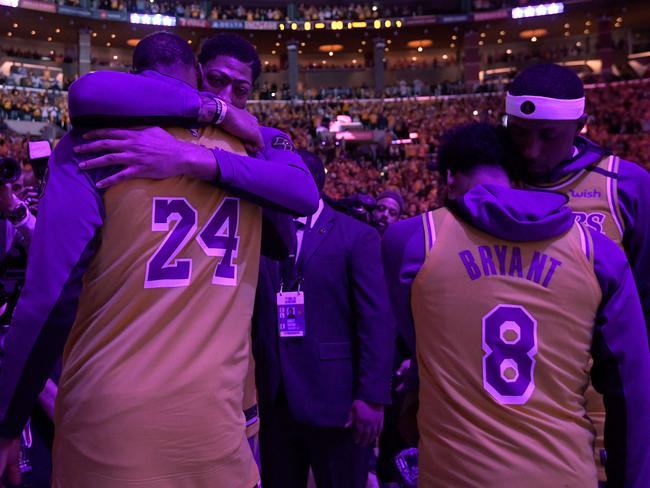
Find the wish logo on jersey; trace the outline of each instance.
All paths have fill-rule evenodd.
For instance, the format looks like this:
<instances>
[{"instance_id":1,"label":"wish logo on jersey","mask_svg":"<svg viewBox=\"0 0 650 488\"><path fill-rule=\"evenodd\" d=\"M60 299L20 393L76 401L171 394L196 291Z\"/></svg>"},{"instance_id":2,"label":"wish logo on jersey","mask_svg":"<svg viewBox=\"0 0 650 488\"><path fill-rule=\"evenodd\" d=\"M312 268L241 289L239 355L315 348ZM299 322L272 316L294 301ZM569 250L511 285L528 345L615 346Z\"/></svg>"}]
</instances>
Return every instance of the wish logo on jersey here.
<instances>
[{"instance_id":1,"label":"wish logo on jersey","mask_svg":"<svg viewBox=\"0 0 650 488\"><path fill-rule=\"evenodd\" d=\"M605 214L597 212L590 213L582 212L573 212L576 222L580 223L591 229L600 233L604 233L603 226L605 219Z\"/></svg>"},{"instance_id":2,"label":"wish logo on jersey","mask_svg":"<svg viewBox=\"0 0 650 488\"><path fill-rule=\"evenodd\" d=\"M593 190L588 190L576 191L573 189L569 190L570 196L572 198L594 199L602 197L602 193L597 189L594 188Z\"/></svg>"}]
</instances>

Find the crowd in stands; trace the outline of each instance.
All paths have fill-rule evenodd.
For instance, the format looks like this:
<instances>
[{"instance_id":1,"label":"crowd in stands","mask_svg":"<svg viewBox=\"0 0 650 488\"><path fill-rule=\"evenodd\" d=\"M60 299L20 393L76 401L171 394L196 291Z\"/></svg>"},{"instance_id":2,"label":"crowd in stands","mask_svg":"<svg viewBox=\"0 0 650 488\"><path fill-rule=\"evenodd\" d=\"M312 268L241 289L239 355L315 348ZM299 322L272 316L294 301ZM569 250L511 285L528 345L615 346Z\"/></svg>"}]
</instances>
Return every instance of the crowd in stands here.
<instances>
[{"instance_id":1,"label":"crowd in stands","mask_svg":"<svg viewBox=\"0 0 650 488\"><path fill-rule=\"evenodd\" d=\"M502 93L457 97L421 102L410 99L394 102L342 102L293 104L287 103L268 104L263 102L251 107L264 125L276 126L290 133L298 146L321 153L327 161L329 178L326 184L326 193L335 199L361 193L375 194L387 188L401 188L406 202L407 215L414 215L431 207L437 200L438 188L436 174L432 169L436 168L435 152L442 134L449 127L474 120L500 123L504 114ZM597 143L611 150L623 158L635 161L650 171L650 79L639 84L607 85L587 91L587 106L590 114L586 135ZM410 144L399 145L391 144L368 153L347 143L333 142L327 131L330 121L343 114L349 115L367 130L386 130L390 140L409 138L410 132L417 132L417 138Z\"/></svg>"},{"instance_id":2,"label":"crowd in stands","mask_svg":"<svg viewBox=\"0 0 650 488\"><path fill-rule=\"evenodd\" d=\"M3 119L44 122L48 122L66 129L69 125L69 119L67 105L67 98L66 94L55 90L27 90L4 86L0 90L0 114Z\"/></svg>"},{"instance_id":3,"label":"crowd in stands","mask_svg":"<svg viewBox=\"0 0 650 488\"><path fill-rule=\"evenodd\" d=\"M172 0L168 1L132 0L89 0L87 3L81 0L48 0L53 3L82 8L86 5L93 9L168 15L179 17L214 20L274 21L293 20L310 20L315 21L344 20L359 21L384 18L407 17L464 11L468 9L461 1L456 8L442 8L434 3L411 5L394 5L374 3L356 3L341 5L310 5L300 4L292 8L247 7L240 5L222 5L214 1ZM473 0L470 10L481 11L525 5L532 2L524 0Z\"/></svg>"},{"instance_id":4,"label":"crowd in stands","mask_svg":"<svg viewBox=\"0 0 650 488\"><path fill-rule=\"evenodd\" d=\"M438 200L436 149L445 130L455 125L475 120L500 123L503 116L503 95L499 93L445 97L427 101L417 101L412 98L390 102L376 100L349 102L334 99L299 103L262 101L250 104L249 108L263 125L275 127L290 133L297 146L322 154L329 176L325 189L328 195L336 199L363 193L376 194L387 188L400 188L406 202L406 214L414 215L431 207ZM622 157L636 162L650 170L650 79L635 83L600 85L587 91L587 105L589 116L586 136ZM65 92L3 87L0 91L0 113L3 119L47 121L64 128L69 126ZM370 146L338 141L329 130L330 122L340 115L348 115L365 130L380 135ZM0 155L5 151L24 159L21 141L5 137L0 140ZM398 140L409 140L409 144L394 144Z\"/></svg>"}]
</instances>

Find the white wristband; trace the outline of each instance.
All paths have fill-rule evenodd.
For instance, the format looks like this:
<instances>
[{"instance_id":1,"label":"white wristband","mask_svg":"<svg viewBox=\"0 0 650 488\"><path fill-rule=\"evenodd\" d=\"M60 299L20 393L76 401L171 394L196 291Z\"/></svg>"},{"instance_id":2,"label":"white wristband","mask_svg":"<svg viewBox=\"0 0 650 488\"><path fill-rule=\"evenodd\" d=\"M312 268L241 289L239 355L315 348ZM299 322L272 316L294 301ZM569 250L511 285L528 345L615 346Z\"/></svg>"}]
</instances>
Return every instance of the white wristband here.
<instances>
[{"instance_id":1,"label":"white wristband","mask_svg":"<svg viewBox=\"0 0 650 488\"><path fill-rule=\"evenodd\" d=\"M222 124L225 119L227 112L228 108L226 103L223 101L217 98L216 100L220 105L220 111L219 115L217 119L214 123L218 125Z\"/></svg>"}]
</instances>

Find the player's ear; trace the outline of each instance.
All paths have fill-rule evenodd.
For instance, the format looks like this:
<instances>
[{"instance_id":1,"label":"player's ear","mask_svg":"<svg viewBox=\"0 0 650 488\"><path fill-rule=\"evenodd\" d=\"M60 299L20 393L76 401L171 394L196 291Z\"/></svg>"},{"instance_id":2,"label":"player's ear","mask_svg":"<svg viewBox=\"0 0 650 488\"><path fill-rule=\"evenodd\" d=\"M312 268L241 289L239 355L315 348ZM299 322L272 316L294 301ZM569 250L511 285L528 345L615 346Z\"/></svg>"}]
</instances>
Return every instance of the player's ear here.
<instances>
[{"instance_id":1,"label":"player's ear","mask_svg":"<svg viewBox=\"0 0 650 488\"><path fill-rule=\"evenodd\" d=\"M577 125L576 134L580 134L587 122L588 116L588 114L583 114L577 121Z\"/></svg>"}]
</instances>

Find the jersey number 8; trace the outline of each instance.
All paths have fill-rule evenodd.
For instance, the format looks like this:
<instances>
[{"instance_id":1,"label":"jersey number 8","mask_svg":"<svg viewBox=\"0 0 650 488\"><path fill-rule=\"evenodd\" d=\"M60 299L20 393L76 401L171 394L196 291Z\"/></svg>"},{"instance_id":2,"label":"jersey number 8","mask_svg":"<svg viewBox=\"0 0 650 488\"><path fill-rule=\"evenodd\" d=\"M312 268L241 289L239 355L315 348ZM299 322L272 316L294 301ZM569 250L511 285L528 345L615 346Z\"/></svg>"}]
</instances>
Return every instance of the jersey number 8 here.
<instances>
[{"instance_id":1,"label":"jersey number 8","mask_svg":"<svg viewBox=\"0 0 650 488\"><path fill-rule=\"evenodd\" d=\"M162 232L169 232L162 243L147 263L144 288L155 288L183 287L189 285L192 272L192 259L175 259L197 232L198 213L185 198L166 198L154 197L153 202L151 231ZM195 238L207 256L221 257L212 278L212 284L232 286L237 285L237 267L232 260L236 258L239 242L238 230L239 216L239 198L226 197ZM177 223L170 232L171 221Z\"/></svg>"},{"instance_id":2,"label":"jersey number 8","mask_svg":"<svg viewBox=\"0 0 650 488\"><path fill-rule=\"evenodd\" d=\"M535 389L534 372L536 362L534 357L537 352L537 322L523 306L502 304L491 310L483 319L482 329L483 358L483 386L499 404L513 404L520 405L526 403L531 396Z\"/></svg>"}]
</instances>

